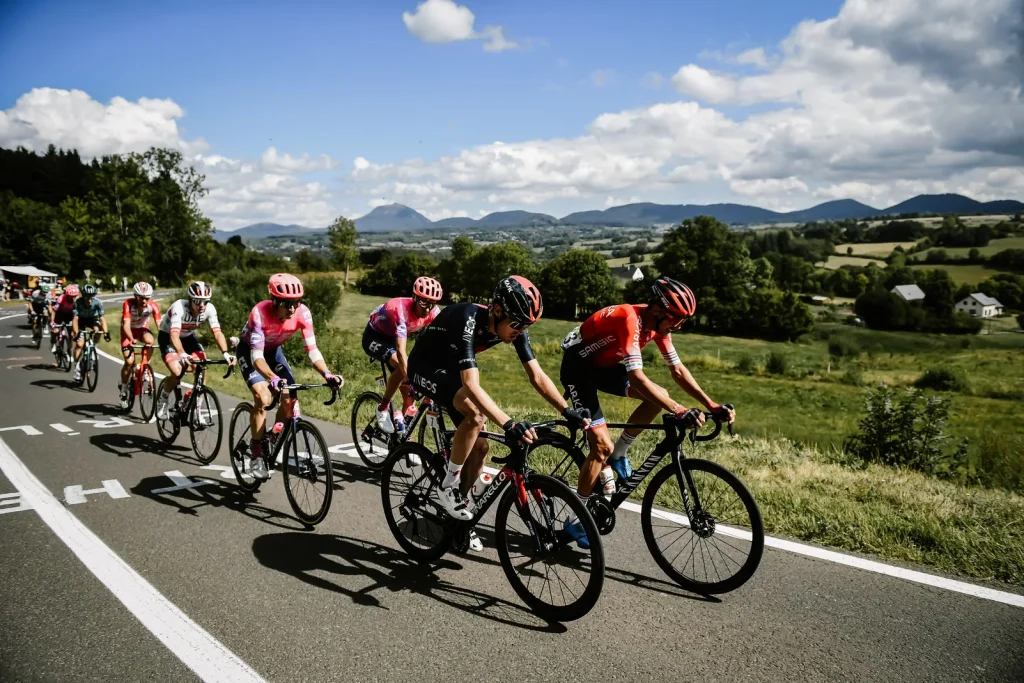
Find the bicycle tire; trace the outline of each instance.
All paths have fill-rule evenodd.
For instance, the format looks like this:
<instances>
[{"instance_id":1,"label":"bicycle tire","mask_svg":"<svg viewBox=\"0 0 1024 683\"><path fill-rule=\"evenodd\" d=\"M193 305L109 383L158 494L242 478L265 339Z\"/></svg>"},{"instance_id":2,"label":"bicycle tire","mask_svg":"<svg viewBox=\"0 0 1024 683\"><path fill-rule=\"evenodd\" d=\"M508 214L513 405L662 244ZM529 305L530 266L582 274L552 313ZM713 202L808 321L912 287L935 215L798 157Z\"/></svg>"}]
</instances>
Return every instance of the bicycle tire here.
<instances>
[{"instance_id":1,"label":"bicycle tire","mask_svg":"<svg viewBox=\"0 0 1024 683\"><path fill-rule=\"evenodd\" d=\"M287 496L293 511L300 520L310 525L316 525L323 521L329 512L333 496L333 469L327 445L322 435L315 425L303 419L299 419L294 430L289 433L288 441L283 446L282 472ZM299 434L308 434L320 449L324 460L323 479L326 484L326 493L323 497L319 507L311 513L302 508L292 487L293 480L305 480L300 474L302 468L297 456L293 465L289 460L295 449L295 444L299 443Z\"/></svg>"},{"instance_id":2,"label":"bicycle tire","mask_svg":"<svg viewBox=\"0 0 1024 683\"><path fill-rule=\"evenodd\" d=\"M144 422L148 423L152 420L155 413L157 387L156 386L154 372L148 364L143 367L138 400L141 415Z\"/></svg>"},{"instance_id":3,"label":"bicycle tire","mask_svg":"<svg viewBox=\"0 0 1024 683\"><path fill-rule=\"evenodd\" d=\"M187 419L193 451L200 462L205 465L214 461L218 454L223 438L223 420L219 400L215 392L204 385L193 400L193 408ZM211 415L213 424L216 430L216 435L210 453L204 453L197 440L197 433L203 431L196 427L196 422L199 418L199 406L212 406L215 412Z\"/></svg>"},{"instance_id":4,"label":"bicycle tire","mask_svg":"<svg viewBox=\"0 0 1024 683\"><path fill-rule=\"evenodd\" d=\"M764 545L764 526L759 509L752 495L740 479L726 468L714 462L700 459L684 459L681 463L684 471L702 471L720 479L736 493L743 503L751 523L751 552L736 573L714 582L696 580L682 573L665 557L657 543L657 536L651 519L658 490L668 479L675 485L675 467L670 464L656 474L647 489L642 503L641 516L641 525L646 543L653 558L662 570L682 588L703 595L714 595L736 590L753 576L762 558Z\"/></svg>"},{"instance_id":5,"label":"bicycle tire","mask_svg":"<svg viewBox=\"0 0 1024 683\"><path fill-rule=\"evenodd\" d=\"M382 397L375 392L367 391L359 395L353 405L351 420L351 433L353 443L361 460L365 466L374 471L382 470L387 459L387 455L390 451L393 439L381 431L375 424L375 415L376 407L382 402ZM379 431L384 436L388 436L388 451L379 459L371 457L370 449ZM373 422L368 424L365 417L359 417L359 410L370 403L374 414ZM364 435L368 435L370 443L364 442Z\"/></svg>"},{"instance_id":6,"label":"bicycle tire","mask_svg":"<svg viewBox=\"0 0 1024 683\"><path fill-rule=\"evenodd\" d=\"M87 351L87 359L86 370L84 374L87 388L89 392L94 392L98 383L98 358L95 346L90 346Z\"/></svg>"},{"instance_id":7,"label":"bicycle tire","mask_svg":"<svg viewBox=\"0 0 1024 683\"><path fill-rule=\"evenodd\" d=\"M425 542L421 546L414 543L402 529L402 522L412 523L414 534L420 525L419 520L409 519L404 512L401 520L395 517L396 507L405 506L409 513L423 512L418 506L410 508L409 503L422 503L432 492L431 482L424 472L416 472L410 465L408 478L414 479L413 485L424 483L427 488L413 500L409 499L413 489L404 494L398 491L399 483L396 469L409 464L406 455L413 454L418 457L420 463L436 464L437 455L416 442L406 442L390 453L382 469L380 489L385 518L389 528L401 548L414 560L420 563L427 564L437 561L447 552L451 544L453 520L447 517L447 513L431 514L432 519L428 520L435 531L430 537L422 537ZM393 496L401 502L396 506L393 501Z\"/></svg>"},{"instance_id":8,"label":"bicycle tire","mask_svg":"<svg viewBox=\"0 0 1024 683\"><path fill-rule=\"evenodd\" d=\"M259 489L263 481L244 473L245 463L244 459L249 453L249 442L251 427L249 421L254 406L248 402L240 402L234 410L229 425L229 445L231 445L230 459L232 468L239 486L243 490L250 493Z\"/></svg>"},{"instance_id":9,"label":"bicycle tire","mask_svg":"<svg viewBox=\"0 0 1024 683\"><path fill-rule=\"evenodd\" d=\"M177 420L169 416L167 420L161 420L158 415L156 421L158 434L160 438L164 443L169 444L173 443L176 439L180 432L180 426ZM157 391L154 402L155 404L155 411L158 412L158 408L162 396L168 404L167 407L168 413L177 404L180 390L177 386L171 396L167 388L168 378L164 378Z\"/></svg>"},{"instance_id":10,"label":"bicycle tire","mask_svg":"<svg viewBox=\"0 0 1024 683\"><path fill-rule=\"evenodd\" d=\"M63 360L64 364L63 366L65 372L70 372L73 365L73 352L72 345L70 341L70 336L64 339Z\"/></svg>"},{"instance_id":11,"label":"bicycle tire","mask_svg":"<svg viewBox=\"0 0 1024 683\"><path fill-rule=\"evenodd\" d=\"M514 485L509 487L499 501L495 519L495 540L502 568L512 588L534 613L548 621L559 622L576 620L590 612L596 604L603 588L605 568L605 562L602 541L595 522L574 491L557 479L545 475L530 474L525 484L528 491L535 494L540 493L547 501L559 497L583 525L590 543L590 549L577 549L574 543L563 546L554 552L560 553L570 548L590 554L590 579L579 597L565 605L554 605L533 594L517 571L509 550L509 514L514 504L518 508L518 493ZM549 529L542 532L545 536L540 540L551 542L550 533L565 534L562 529ZM537 542L537 531L532 531L533 543ZM556 528L560 522L554 521Z\"/></svg>"}]
</instances>

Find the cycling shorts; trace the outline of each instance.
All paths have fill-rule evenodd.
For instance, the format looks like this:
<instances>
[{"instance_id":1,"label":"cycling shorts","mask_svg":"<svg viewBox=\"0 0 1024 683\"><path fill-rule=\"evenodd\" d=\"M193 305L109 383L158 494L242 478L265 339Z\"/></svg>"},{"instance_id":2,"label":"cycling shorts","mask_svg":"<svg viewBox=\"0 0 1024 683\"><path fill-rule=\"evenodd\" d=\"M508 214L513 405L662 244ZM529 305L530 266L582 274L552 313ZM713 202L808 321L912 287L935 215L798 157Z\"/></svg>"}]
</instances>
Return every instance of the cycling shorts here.
<instances>
[{"instance_id":1,"label":"cycling shorts","mask_svg":"<svg viewBox=\"0 0 1024 683\"><path fill-rule=\"evenodd\" d=\"M408 379L418 391L442 406L456 427L462 422L463 416L454 406L454 399L456 394L462 386L461 374L456 371L432 367L421 361L415 362L410 358L408 370Z\"/></svg>"},{"instance_id":2,"label":"cycling shorts","mask_svg":"<svg viewBox=\"0 0 1024 683\"><path fill-rule=\"evenodd\" d=\"M30 299L30 303L32 311L37 314L42 314L46 312L48 305L46 302L40 303Z\"/></svg>"},{"instance_id":3,"label":"cycling shorts","mask_svg":"<svg viewBox=\"0 0 1024 683\"><path fill-rule=\"evenodd\" d=\"M629 382L625 366L621 363L608 367L600 367L570 351L563 354L560 372L560 380L565 390L564 397L576 409L585 408L590 411L592 429L606 423L597 392L624 397L628 396Z\"/></svg>"},{"instance_id":4,"label":"cycling shorts","mask_svg":"<svg viewBox=\"0 0 1024 683\"><path fill-rule=\"evenodd\" d=\"M170 334L162 331L158 333L157 343L163 358L165 364L169 364L179 360L179 355L171 342ZM180 342L185 353L189 355L195 354L201 358L205 358L205 352L203 347L194 335L180 337Z\"/></svg>"},{"instance_id":5,"label":"cycling shorts","mask_svg":"<svg viewBox=\"0 0 1024 683\"><path fill-rule=\"evenodd\" d=\"M54 323L58 325L66 324L68 325L72 324L74 316L73 317L73 312L63 312L56 310L54 318Z\"/></svg>"},{"instance_id":6,"label":"cycling shorts","mask_svg":"<svg viewBox=\"0 0 1024 683\"><path fill-rule=\"evenodd\" d=\"M134 343L143 343L146 334L152 334L148 328L131 328L131 332L134 342L130 340L127 336L125 336L123 328L120 331L120 337L122 349Z\"/></svg>"},{"instance_id":7,"label":"cycling shorts","mask_svg":"<svg viewBox=\"0 0 1024 683\"><path fill-rule=\"evenodd\" d=\"M375 330L368 324L365 329L362 338L362 346L364 351L370 358L380 361L388 361L397 351L395 337L383 334Z\"/></svg>"},{"instance_id":8,"label":"cycling shorts","mask_svg":"<svg viewBox=\"0 0 1024 683\"><path fill-rule=\"evenodd\" d=\"M258 383L268 381L255 367L251 354L252 350L248 343L241 341L236 348L238 365L243 378L250 387ZM264 348L264 359L274 374L284 379L290 384L297 382L284 354L283 347Z\"/></svg>"},{"instance_id":9,"label":"cycling shorts","mask_svg":"<svg viewBox=\"0 0 1024 683\"><path fill-rule=\"evenodd\" d=\"M101 320L97 318L79 318L79 332L75 339L81 339L85 330L93 329L98 332L101 328Z\"/></svg>"}]
</instances>

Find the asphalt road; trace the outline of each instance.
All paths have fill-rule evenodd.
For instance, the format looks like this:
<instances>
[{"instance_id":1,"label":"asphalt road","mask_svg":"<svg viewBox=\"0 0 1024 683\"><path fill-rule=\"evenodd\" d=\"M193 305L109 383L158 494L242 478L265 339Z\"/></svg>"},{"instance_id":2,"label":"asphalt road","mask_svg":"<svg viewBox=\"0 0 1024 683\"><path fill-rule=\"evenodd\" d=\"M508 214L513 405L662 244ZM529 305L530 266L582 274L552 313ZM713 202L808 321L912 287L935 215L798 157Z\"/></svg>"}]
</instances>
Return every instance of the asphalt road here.
<instances>
[{"instance_id":1,"label":"asphalt road","mask_svg":"<svg viewBox=\"0 0 1024 683\"><path fill-rule=\"evenodd\" d=\"M1024 680L1024 608L769 548L756 575L737 592L709 599L687 593L666 580L644 546L637 514L624 511L605 545L608 572L600 604L584 619L563 625L548 625L526 609L508 586L493 548L463 557L448 555L433 574L407 561L385 525L375 475L343 452L335 456L336 490L329 518L312 532L293 518L278 474L251 499L236 488L224 446L213 470L199 467L184 435L171 448L161 445L154 425L116 418L116 363L101 358L101 378L95 394L70 386L70 375L54 370L48 349L33 349L21 315L0 321L0 434L8 449L0 485L0 681L152 681L229 680L229 676L184 663L235 658L243 673L235 680L300 681L454 681L487 680L568 681L1019 681ZM173 605L168 613L152 595L132 604L130 582L102 573L121 561ZM10 476L17 461L62 503L51 509L25 509L27 475ZM175 608L215 645L180 645L186 637L169 615ZM330 446L350 441L344 427L318 422ZM166 472L177 472L202 486L161 493L153 490L175 486ZM221 396L226 413L237 401ZM74 486L83 487L85 502L75 495Z\"/></svg>"}]
</instances>

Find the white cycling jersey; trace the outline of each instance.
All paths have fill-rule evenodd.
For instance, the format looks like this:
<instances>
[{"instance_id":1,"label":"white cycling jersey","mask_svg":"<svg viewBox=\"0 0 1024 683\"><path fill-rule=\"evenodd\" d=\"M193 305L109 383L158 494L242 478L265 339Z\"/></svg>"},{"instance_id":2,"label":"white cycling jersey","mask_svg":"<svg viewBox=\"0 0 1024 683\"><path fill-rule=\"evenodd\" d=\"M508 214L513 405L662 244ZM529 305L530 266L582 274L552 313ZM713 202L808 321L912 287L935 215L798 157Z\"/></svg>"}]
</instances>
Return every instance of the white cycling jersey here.
<instances>
[{"instance_id":1,"label":"white cycling jersey","mask_svg":"<svg viewBox=\"0 0 1024 683\"><path fill-rule=\"evenodd\" d=\"M179 299L172 304L158 326L161 332L169 333L173 329L179 329L181 337L193 336L195 329L199 327L206 321L212 331L220 328L216 309L213 303L208 303L205 309L198 317L192 315L190 302L186 299Z\"/></svg>"}]
</instances>

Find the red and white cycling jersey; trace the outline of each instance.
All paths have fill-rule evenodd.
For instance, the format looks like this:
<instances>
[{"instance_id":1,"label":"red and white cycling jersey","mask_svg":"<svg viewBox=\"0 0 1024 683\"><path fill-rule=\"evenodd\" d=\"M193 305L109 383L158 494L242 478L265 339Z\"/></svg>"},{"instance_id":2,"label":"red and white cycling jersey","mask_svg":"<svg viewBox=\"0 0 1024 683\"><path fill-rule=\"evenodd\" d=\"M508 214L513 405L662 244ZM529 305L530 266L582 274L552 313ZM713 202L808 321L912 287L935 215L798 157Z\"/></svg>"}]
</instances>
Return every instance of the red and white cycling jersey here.
<instances>
[{"instance_id":1,"label":"red and white cycling jersey","mask_svg":"<svg viewBox=\"0 0 1024 683\"><path fill-rule=\"evenodd\" d=\"M151 299L146 301L142 306L139 306L137 301L133 298L124 301L122 309L122 321L131 320L130 328L134 330L145 329L149 329L149 323L152 318L158 326L161 321L159 306L155 301Z\"/></svg>"},{"instance_id":2,"label":"red and white cycling jersey","mask_svg":"<svg viewBox=\"0 0 1024 683\"><path fill-rule=\"evenodd\" d=\"M198 316L192 315L190 302L186 299L179 299L170 306L167 313L159 323L159 332L169 333L173 329L179 329L181 337L193 336L195 329L201 326L204 322L208 322L211 330L220 329L216 308L212 302L207 304L205 310Z\"/></svg>"},{"instance_id":3,"label":"red and white cycling jersey","mask_svg":"<svg viewBox=\"0 0 1024 683\"><path fill-rule=\"evenodd\" d=\"M642 330L640 316L647 304L622 304L604 308L590 316L584 323L573 330L562 342L562 348L580 355L600 367L610 367L620 362L624 363L627 371L643 368L641 349L653 340L668 365L682 364L671 341L671 335L660 335L655 330Z\"/></svg>"}]
</instances>

